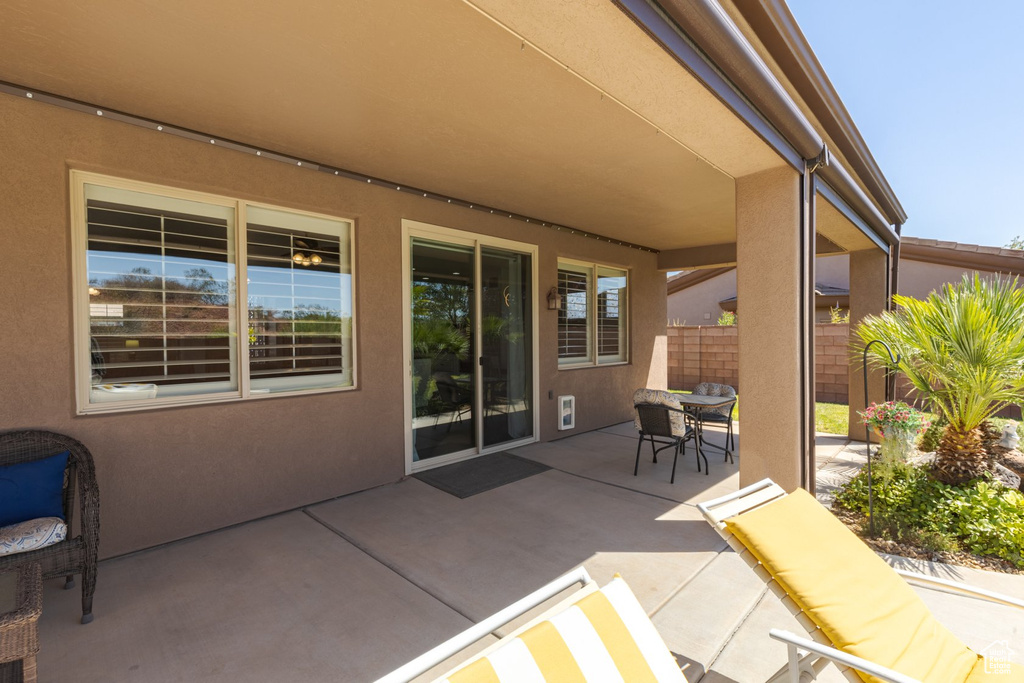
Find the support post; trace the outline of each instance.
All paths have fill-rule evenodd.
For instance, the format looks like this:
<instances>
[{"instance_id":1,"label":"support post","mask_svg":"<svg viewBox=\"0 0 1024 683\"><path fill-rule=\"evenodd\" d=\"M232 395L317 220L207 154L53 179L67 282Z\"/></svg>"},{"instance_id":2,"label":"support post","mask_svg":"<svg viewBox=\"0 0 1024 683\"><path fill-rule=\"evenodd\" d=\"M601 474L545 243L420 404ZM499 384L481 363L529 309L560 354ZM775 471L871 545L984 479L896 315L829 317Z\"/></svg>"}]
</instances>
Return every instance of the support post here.
<instances>
[{"instance_id":1,"label":"support post","mask_svg":"<svg viewBox=\"0 0 1024 683\"><path fill-rule=\"evenodd\" d=\"M738 331L739 381L742 391L740 485L744 487L768 476L789 492L813 479L813 471L807 472L808 463L813 461L813 440L808 444L808 400L813 414L813 396L807 397L809 366L813 372L813 337L805 339L807 296L813 301L813 267L806 262L808 252L813 259L813 226L802 211L805 197L802 176L787 166L736 179L736 196Z\"/></svg>"},{"instance_id":2,"label":"support post","mask_svg":"<svg viewBox=\"0 0 1024 683\"><path fill-rule=\"evenodd\" d=\"M850 320L851 342L859 348L858 338L852 333L857 324L867 315L877 315L888 309L890 296L890 255L879 249L870 249L851 253L849 261L850 287ZM865 405L886 400L886 373L880 369L864 369L859 354L851 354L849 370L849 424L848 435L850 439L859 441L864 432L860 413ZM866 400L864 393L864 372L868 372L868 392Z\"/></svg>"}]
</instances>

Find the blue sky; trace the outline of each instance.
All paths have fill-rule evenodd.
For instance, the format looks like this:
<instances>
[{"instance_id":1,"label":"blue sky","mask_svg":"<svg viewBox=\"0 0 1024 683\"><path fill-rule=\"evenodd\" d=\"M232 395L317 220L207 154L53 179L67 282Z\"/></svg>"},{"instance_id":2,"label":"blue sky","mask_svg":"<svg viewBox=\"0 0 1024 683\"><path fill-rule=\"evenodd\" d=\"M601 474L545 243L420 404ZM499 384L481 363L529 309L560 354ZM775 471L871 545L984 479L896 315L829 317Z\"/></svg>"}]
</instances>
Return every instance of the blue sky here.
<instances>
[{"instance_id":1,"label":"blue sky","mask_svg":"<svg viewBox=\"0 0 1024 683\"><path fill-rule=\"evenodd\" d=\"M903 234L1001 247L1024 230L1021 201L1024 197L1024 56L1024 2L1003 0L969 3L944 0L862 0L839 2L832 0L787 0L792 12L909 216Z\"/></svg>"}]
</instances>

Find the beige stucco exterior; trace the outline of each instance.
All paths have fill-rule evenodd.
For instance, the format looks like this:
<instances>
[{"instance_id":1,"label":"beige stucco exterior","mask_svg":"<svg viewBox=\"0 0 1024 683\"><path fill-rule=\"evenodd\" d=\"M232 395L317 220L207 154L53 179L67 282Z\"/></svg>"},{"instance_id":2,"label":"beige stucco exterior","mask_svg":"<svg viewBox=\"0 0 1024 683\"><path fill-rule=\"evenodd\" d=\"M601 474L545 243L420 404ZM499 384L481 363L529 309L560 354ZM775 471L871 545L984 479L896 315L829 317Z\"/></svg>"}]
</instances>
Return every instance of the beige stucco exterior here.
<instances>
[{"instance_id":1,"label":"beige stucco exterior","mask_svg":"<svg viewBox=\"0 0 1024 683\"><path fill-rule=\"evenodd\" d=\"M743 12L716 28L725 41L701 42L648 3L524 0L340 1L296 9L264 0L160 5L111 0L76 5L54 0L15 0L0 31L0 178L0 286L3 318L15 333L0 335L0 371L9 390L0 396L0 428L43 427L78 436L95 453L103 504L103 556L110 556L401 479L406 473L408 355L404 350L403 223L414 222L536 245L539 440L570 434L556 429L556 396L576 396L576 433L629 420L636 387L665 388L667 381L666 319L691 315L667 310L664 269L739 265L731 281L744 301L737 362L744 387L744 452L739 466L744 484L769 475L788 489L812 484L809 471L814 332L799 312L810 307L813 213L801 190L824 178L845 208L820 206L818 227L830 250L853 250L897 239L890 225L905 218L876 186L889 186L876 168L863 167L864 151L810 128L838 129L863 146L855 127L808 103L788 107L786 98L818 98L782 73L806 67L774 59L780 43L758 41ZM74 169L354 219L357 377L355 390L83 416L75 412L70 173ZM545 304L561 258L628 269L629 363L610 366L558 370L556 313ZM729 44L740 58L763 52L740 77L713 54ZM833 148L836 166L823 165L822 144Z\"/></svg>"},{"instance_id":2,"label":"beige stucco exterior","mask_svg":"<svg viewBox=\"0 0 1024 683\"><path fill-rule=\"evenodd\" d=\"M6 331L0 338L4 390L0 395L0 426L48 428L75 436L89 446L96 459L102 499L102 556L115 555L400 479L405 473L403 398L401 223L403 218L489 235L509 237L539 246L540 439L566 435L556 431L556 408L548 393L577 395L576 433L630 419L632 390L640 386L665 387L664 332L665 313L664 276L655 270L655 255L519 223L511 230L507 220L186 140L0 94L0 180L6 190L0 195L0 286ZM75 168L181 188L205 191L355 219L359 385L355 391L76 417L71 306L69 170ZM558 256L618 264L630 268L630 364L559 372L554 352L556 318L541 299L555 282Z\"/></svg>"},{"instance_id":3,"label":"beige stucco exterior","mask_svg":"<svg viewBox=\"0 0 1024 683\"><path fill-rule=\"evenodd\" d=\"M886 309L890 293L888 285L889 262L886 254L873 250L851 253L850 258L850 277L852 285L850 299L850 329L854 330L857 324L866 316L876 314ZM863 431L859 413L869 402L885 402L885 372L879 369L869 369L867 380L868 395L865 403L863 361L853 358L849 367L849 435L856 439ZM856 343L855 333L851 333L851 341Z\"/></svg>"},{"instance_id":4,"label":"beige stucco exterior","mask_svg":"<svg viewBox=\"0 0 1024 683\"><path fill-rule=\"evenodd\" d=\"M799 175L784 168L744 177L737 184L737 290L740 297L757 303L741 310L743 322L738 328L738 350L739 378L746 394L756 398L743 404L744 465L741 469L741 487L769 477L789 491L801 486L800 460L792 455L801 452L801 399L800 370L802 362L798 345L790 342L799 336L800 292L790 284L799 280L800 265L799 226Z\"/></svg>"}]
</instances>

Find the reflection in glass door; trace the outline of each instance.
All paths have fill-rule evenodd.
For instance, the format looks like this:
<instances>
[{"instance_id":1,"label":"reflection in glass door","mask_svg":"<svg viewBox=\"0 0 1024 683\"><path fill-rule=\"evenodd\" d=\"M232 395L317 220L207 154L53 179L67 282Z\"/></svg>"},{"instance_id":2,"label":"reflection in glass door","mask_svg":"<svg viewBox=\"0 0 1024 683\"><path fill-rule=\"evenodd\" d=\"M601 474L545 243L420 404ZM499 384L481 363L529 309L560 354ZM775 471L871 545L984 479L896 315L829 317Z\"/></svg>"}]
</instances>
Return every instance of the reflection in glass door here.
<instances>
[{"instance_id":1,"label":"reflection in glass door","mask_svg":"<svg viewBox=\"0 0 1024 683\"><path fill-rule=\"evenodd\" d=\"M410 347L411 455L413 463L440 463L461 459L535 437L534 396L534 304L533 263L535 250L527 245L520 251L498 248L493 240L447 230L440 234L425 231L410 238Z\"/></svg>"},{"instance_id":2,"label":"reflection in glass door","mask_svg":"<svg viewBox=\"0 0 1024 683\"><path fill-rule=\"evenodd\" d=\"M475 449L477 445L475 400L476 356L473 340L475 248L414 238L411 245L412 343L413 459L417 461Z\"/></svg>"},{"instance_id":3,"label":"reflection in glass door","mask_svg":"<svg viewBox=\"0 0 1024 683\"><path fill-rule=\"evenodd\" d=\"M533 436L533 425L532 284L530 255L487 247L482 247L480 263L480 308L481 312L480 361L483 416L483 446L488 447Z\"/></svg>"}]
</instances>

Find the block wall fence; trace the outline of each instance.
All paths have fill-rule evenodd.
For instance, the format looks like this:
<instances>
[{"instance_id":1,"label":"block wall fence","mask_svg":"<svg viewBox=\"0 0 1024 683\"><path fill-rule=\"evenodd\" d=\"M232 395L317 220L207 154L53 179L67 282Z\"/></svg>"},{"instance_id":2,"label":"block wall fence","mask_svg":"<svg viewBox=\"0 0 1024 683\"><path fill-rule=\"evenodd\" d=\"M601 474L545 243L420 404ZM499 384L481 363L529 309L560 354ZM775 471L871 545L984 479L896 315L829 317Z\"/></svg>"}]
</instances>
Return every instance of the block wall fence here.
<instances>
[{"instance_id":1,"label":"block wall fence","mask_svg":"<svg viewBox=\"0 0 1024 683\"><path fill-rule=\"evenodd\" d=\"M700 382L711 382L731 385L739 391L737 332L737 326L673 326L667 328L668 346L668 388L691 390ZM821 402L847 403L849 380L849 324L842 324L816 323L816 365L815 369L816 399Z\"/></svg>"},{"instance_id":2,"label":"block wall fence","mask_svg":"<svg viewBox=\"0 0 1024 683\"><path fill-rule=\"evenodd\" d=\"M728 384L739 392L737 326L671 326L667 328L668 374L668 388L675 390L691 390L701 382ZM815 370L816 400L820 402L849 404L849 324L817 323L816 328L815 345ZM915 404L909 380L898 373L895 385L895 398ZM1020 406L1009 406L997 412L995 416L1022 421L1022 412Z\"/></svg>"}]
</instances>

